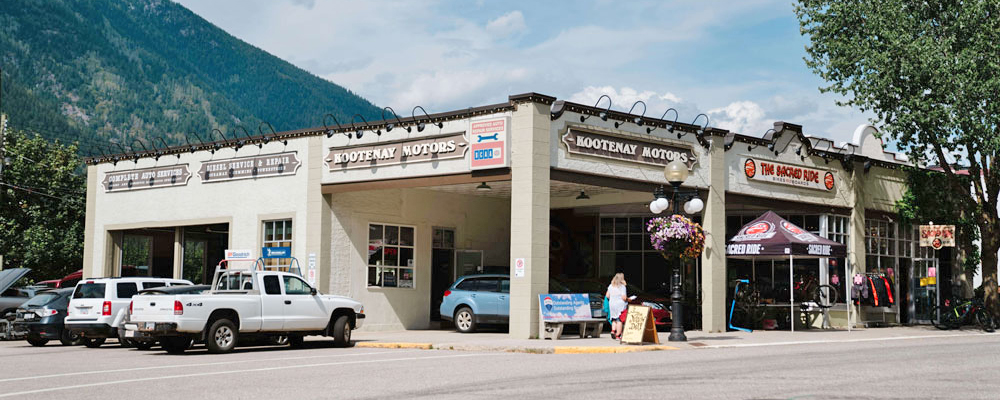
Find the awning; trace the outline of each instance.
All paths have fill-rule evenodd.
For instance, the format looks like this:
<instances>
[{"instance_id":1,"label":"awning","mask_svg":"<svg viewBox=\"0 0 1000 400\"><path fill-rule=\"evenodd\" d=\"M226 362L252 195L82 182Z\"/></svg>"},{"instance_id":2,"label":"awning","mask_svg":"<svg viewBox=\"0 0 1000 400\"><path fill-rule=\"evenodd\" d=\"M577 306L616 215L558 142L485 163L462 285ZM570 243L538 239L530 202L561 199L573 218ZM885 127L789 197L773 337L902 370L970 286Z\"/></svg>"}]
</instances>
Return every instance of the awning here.
<instances>
[{"instance_id":1,"label":"awning","mask_svg":"<svg viewBox=\"0 0 1000 400\"><path fill-rule=\"evenodd\" d=\"M837 258L846 256L846 245L813 234L785 220L772 211L768 211L753 221L742 227L735 236L727 242L726 253L727 257L748 259L759 258L784 258L791 255L802 258Z\"/></svg>"}]
</instances>

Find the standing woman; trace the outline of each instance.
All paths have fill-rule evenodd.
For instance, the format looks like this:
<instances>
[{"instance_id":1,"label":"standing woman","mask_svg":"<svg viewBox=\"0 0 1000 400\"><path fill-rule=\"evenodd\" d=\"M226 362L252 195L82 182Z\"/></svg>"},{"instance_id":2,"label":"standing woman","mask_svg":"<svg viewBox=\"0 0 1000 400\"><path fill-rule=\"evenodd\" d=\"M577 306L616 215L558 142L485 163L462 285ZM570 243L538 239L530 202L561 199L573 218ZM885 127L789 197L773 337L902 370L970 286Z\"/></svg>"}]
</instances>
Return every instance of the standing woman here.
<instances>
[{"instance_id":1,"label":"standing woman","mask_svg":"<svg viewBox=\"0 0 1000 400\"><path fill-rule=\"evenodd\" d=\"M623 324L620 318L622 313L627 306L626 282L623 273L618 273L614 275L611 283L607 289L606 296L609 302L611 320L612 324L612 338L616 339L620 339L622 334Z\"/></svg>"}]
</instances>

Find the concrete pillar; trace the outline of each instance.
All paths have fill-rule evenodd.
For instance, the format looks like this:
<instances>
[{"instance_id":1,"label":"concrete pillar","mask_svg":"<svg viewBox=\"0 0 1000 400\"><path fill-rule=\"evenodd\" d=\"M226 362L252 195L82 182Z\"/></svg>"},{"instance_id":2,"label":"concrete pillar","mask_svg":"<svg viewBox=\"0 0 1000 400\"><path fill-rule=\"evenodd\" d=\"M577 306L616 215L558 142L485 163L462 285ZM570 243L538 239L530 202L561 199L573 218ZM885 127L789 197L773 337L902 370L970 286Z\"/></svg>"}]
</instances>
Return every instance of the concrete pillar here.
<instances>
[{"instance_id":1,"label":"concrete pillar","mask_svg":"<svg viewBox=\"0 0 1000 400\"><path fill-rule=\"evenodd\" d=\"M722 137L714 137L712 145L699 167L707 170L709 188L702 221L706 236L705 248L702 257L702 329L706 332L725 332L727 328L726 321L726 293L727 289L726 274L726 209L725 192L727 185L727 170L725 162L725 151Z\"/></svg>"},{"instance_id":2,"label":"concrete pillar","mask_svg":"<svg viewBox=\"0 0 1000 400\"><path fill-rule=\"evenodd\" d=\"M88 164L87 169L85 223L85 229L83 263L83 273L84 277L102 276L105 269L104 263L95 264L95 250L97 245L96 240L97 236L95 220L96 200L97 189L100 185L98 178L97 166ZM104 254L101 259L106 259L108 255ZM105 238L107 234L100 237Z\"/></svg>"},{"instance_id":3,"label":"concrete pillar","mask_svg":"<svg viewBox=\"0 0 1000 400\"><path fill-rule=\"evenodd\" d=\"M305 201L306 217L305 221L301 221L305 228L305 254L300 255L301 271L305 278L320 291L324 293L330 293L330 282L329 275L331 259L330 254L331 209L329 203L329 196L322 195L322 178L323 170L326 166L324 160L323 136L313 136L308 138L308 150L304 160L307 177L306 197ZM314 270L314 278L310 279L310 269Z\"/></svg>"},{"instance_id":4,"label":"concrete pillar","mask_svg":"<svg viewBox=\"0 0 1000 400\"><path fill-rule=\"evenodd\" d=\"M183 279L184 244L184 227L175 227L173 258L173 279Z\"/></svg>"},{"instance_id":5,"label":"concrete pillar","mask_svg":"<svg viewBox=\"0 0 1000 400\"><path fill-rule=\"evenodd\" d=\"M847 250L848 252L847 259L851 266L852 273L862 273L867 271L866 260L865 235L866 231L865 224L865 214L864 175L860 173L858 168L855 168L851 175L852 192L851 209L848 243ZM854 306L848 298L848 306L852 307L851 316L851 320L847 322L853 326L859 320L858 315L860 307ZM845 282L851 282L852 276L845 277Z\"/></svg>"},{"instance_id":6,"label":"concrete pillar","mask_svg":"<svg viewBox=\"0 0 1000 400\"><path fill-rule=\"evenodd\" d=\"M549 233L551 149L549 111L548 106L536 103L521 103L513 113L511 127L511 223L510 258L511 273L509 334L512 338L525 339L538 337L538 295L548 291L549 265ZM515 272L516 264L521 258L524 263L524 277L518 277Z\"/></svg>"}]
</instances>

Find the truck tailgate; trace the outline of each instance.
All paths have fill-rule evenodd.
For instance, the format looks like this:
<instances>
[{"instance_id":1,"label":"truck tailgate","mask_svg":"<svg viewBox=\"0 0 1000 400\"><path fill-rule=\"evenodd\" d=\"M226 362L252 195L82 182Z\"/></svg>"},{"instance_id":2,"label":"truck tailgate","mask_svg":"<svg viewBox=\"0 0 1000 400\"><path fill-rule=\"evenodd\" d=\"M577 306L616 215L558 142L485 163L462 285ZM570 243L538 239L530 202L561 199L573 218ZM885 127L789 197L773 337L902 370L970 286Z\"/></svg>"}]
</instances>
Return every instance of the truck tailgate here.
<instances>
[{"instance_id":1,"label":"truck tailgate","mask_svg":"<svg viewBox=\"0 0 1000 400\"><path fill-rule=\"evenodd\" d=\"M175 320L174 308L174 304L178 296L170 295L137 295L132 298L132 308L130 321L148 321L163 322Z\"/></svg>"}]
</instances>

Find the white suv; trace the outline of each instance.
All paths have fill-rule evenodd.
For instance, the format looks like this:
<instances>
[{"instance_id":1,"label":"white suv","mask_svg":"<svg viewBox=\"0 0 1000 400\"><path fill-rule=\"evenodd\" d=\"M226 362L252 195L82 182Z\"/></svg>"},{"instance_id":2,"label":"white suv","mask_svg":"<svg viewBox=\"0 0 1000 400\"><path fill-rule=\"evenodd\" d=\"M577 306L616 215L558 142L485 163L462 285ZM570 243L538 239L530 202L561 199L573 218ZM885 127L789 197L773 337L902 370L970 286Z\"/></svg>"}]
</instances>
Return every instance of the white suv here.
<instances>
[{"instance_id":1,"label":"white suv","mask_svg":"<svg viewBox=\"0 0 1000 400\"><path fill-rule=\"evenodd\" d=\"M191 282L186 280L146 277L129 277L125 278L94 278L82 280L76 285L68 307L68 314L64 322L66 328L73 334L80 334L86 347L95 348L101 346L108 337L117 337L118 325L121 319L117 316L128 308L131 298L140 290L164 286L191 285Z\"/></svg>"}]
</instances>

